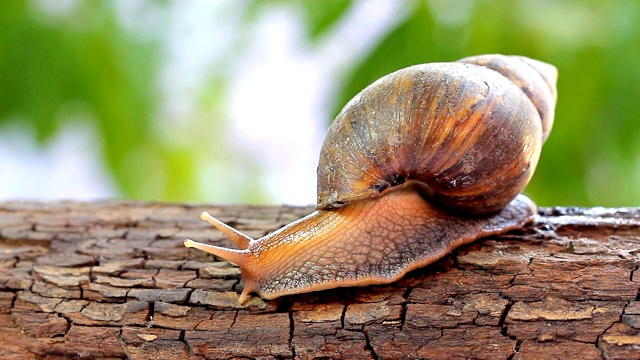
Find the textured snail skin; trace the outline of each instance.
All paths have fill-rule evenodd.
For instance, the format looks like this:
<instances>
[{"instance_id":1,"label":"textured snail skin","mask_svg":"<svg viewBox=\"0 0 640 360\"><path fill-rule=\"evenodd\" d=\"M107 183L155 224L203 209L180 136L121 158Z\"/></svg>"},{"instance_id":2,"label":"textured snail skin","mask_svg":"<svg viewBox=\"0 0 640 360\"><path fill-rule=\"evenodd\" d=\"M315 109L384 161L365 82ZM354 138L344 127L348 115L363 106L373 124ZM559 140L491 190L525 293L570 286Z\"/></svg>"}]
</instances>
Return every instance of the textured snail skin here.
<instances>
[{"instance_id":1,"label":"textured snail skin","mask_svg":"<svg viewBox=\"0 0 640 360\"><path fill-rule=\"evenodd\" d=\"M277 231L249 244L243 251L235 251L187 241L184 245L198 248L234 262L241 267L244 289L239 299L240 303L245 302L252 291L267 299L272 299L281 296L346 286L361 286L394 282L409 271L426 265L446 255L454 248L482 237L501 233L521 226L532 218L537 209L534 203L522 194L499 212L489 217L463 216L440 208L424 200L415 186L409 183L385 191L379 198L362 200L334 210L319 210Z\"/></svg>"},{"instance_id":2,"label":"textured snail skin","mask_svg":"<svg viewBox=\"0 0 640 360\"><path fill-rule=\"evenodd\" d=\"M365 89L348 103L331 126L321 152L318 168L318 211L256 241L204 213L201 217L228 235L240 249L236 251L186 240L185 246L198 248L240 265L244 287L239 300L242 304L252 291L267 299L293 294L339 287L391 283L410 271L438 260L459 246L485 236L498 234L520 227L531 220L537 209L532 201L520 194L532 176L538 161L542 145L551 129L556 99L555 85L557 73L553 66L529 58L497 55L483 55L464 59L454 63L435 63L413 66L383 77Z\"/></svg>"}]
</instances>

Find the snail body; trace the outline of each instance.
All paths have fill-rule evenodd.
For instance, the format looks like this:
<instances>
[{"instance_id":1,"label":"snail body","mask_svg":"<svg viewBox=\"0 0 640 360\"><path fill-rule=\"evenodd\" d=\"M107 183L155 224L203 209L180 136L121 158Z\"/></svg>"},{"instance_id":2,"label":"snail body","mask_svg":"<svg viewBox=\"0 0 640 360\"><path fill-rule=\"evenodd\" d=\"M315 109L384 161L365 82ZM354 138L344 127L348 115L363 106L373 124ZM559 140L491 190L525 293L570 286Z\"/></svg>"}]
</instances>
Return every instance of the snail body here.
<instances>
[{"instance_id":1,"label":"snail body","mask_svg":"<svg viewBox=\"0 0 640 360\"><path fill-rule=\"evenodd\" d=\"M446 255L454 248L482 237L502 233L519 227L531 220L537 209L532 201L520 194L532 176L538 161L542 145L552 127L556 96L555 85L558 71L552 66L523 56L482 55L463 59L453 63L433 63L413 66L385 76L366 88L346 105L331 126L322 148L318 168L318 204L315 212L257 240L249 238L205 213L201 217L222 231L235 242L239 250L228 249L185 240L185 246L198 248L235 263L241 268L244 288L239 300L242 304L252 291L267 299L292 294L339 287L389 283L397 280L409 271L426 265Z\"/></svg>"}]
</instances>

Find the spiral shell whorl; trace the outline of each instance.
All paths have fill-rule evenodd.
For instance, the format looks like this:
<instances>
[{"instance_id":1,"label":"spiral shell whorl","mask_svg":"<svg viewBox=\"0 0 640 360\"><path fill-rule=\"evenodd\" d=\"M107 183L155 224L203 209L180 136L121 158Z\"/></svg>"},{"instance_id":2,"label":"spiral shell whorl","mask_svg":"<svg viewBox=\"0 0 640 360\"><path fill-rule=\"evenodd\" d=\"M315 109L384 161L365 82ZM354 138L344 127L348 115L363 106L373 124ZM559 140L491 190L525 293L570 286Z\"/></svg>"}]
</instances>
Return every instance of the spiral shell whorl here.
<instances>
[{"instance_id":1,"label":"spiral shell whorl","mask_svg":"<svg viewBox=\"0 0 640 360\"><path fill-rule=\"evenodd\" d=\"M537 164L543 140L548 132L553 120L548 110L555 106L555 78L546 79L541 75L516 75L523 67L528 71L534 69L520 58L499 56L497 61L510 63L505 75L492 68L504 68L502 64L494 66L493 56L462 59L465 63L435 63L413 66L383 77L365 89L347 104L331 126L321 152L318 170L318 208L330 208L362 198L376 196L386 189L411 180L423 184L425 196L452 209L475 213L488 213L502 208L523 190L531 177ZM543 101L529 98L528 93L543 94ZM526 79L537 76L532 86ZM544 85L544 90L535 90ZM510 65L514 61L520 65Z\"/></svg>"},{"instance_id":2,"label":"spiral shell whorl","mask_svg":"<svg viewBox=\"0 0 640 360\"><path fill-rule=\"evenodd\" d=\"M509 79L521 89L533 103L538 111L542 122L543 134L543 143L547 139L553 125L555 108L557 97L557 92L556 85L558 74L557 69L552 65L533 59L521 56L508 56L496 54L482 55L464 58L458 61L464 63L473 64L486 67L498 72Z\"/></svg>"}]
</instances>

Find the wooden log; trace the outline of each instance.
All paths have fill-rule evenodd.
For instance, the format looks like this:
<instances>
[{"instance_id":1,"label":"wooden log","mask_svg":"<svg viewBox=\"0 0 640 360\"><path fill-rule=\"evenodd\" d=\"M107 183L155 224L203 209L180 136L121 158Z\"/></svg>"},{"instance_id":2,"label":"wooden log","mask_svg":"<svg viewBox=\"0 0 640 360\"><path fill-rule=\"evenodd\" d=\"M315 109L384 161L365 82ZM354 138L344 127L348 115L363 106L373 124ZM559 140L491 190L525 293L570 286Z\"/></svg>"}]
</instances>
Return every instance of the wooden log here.
<instances>
[{"instance_id":1,"label":"wooden log","mask_svg":"<svg viewBox=\"0 0 640 360\"><path fill-rule=\"evenodd\" d=\"M392 285L337 289L264 301L254 296L244 307L236 302L242 287L238 267L182 245L185 237L231 247L222 234L197 218L205 210L256 238L310 212L311 208L280 207L210 206L117 201L113 202L0 202L0 359L113 358L120 359L327 358L372 359L428 358L433 359L572 359L640 359L640 277L638 273L640 246L640 209L570 208L543 208L534 223L518 231L478 241L460 249L435 264L413 272Z\"/></svg>"}]
</instances>

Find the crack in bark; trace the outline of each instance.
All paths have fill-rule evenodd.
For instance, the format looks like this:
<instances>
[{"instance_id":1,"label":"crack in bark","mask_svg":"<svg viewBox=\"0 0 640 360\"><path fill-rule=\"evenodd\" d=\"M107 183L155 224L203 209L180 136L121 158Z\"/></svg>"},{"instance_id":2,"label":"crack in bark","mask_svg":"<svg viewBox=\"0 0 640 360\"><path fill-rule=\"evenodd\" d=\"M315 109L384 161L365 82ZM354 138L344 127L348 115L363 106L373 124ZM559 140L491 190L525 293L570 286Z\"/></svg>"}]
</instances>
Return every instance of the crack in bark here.
<instances>
[{"instance_id":1,"label":"crack in bark","mask_svg":"<svg viewBox=\"0 0 640 360\"><path fill-rule=\"evenodd\" d=\"M413 286L410 286L403 292L402 297L403 300L401 304L400 320L400 324L399 329L402 331L404 327L406 319L407 307L409 303L409 297L414 288Z\"/></svg>"},{"instance_id":2,"label":"crack in bark","mask_svg":"<svg viewBox=\"0 0 640 360\"><path fill-rule=\"evenodd\" d=\"M602 337L614 326L619 323L623 323L623 317L625 314L626 308L629 306L630 302L626 302L621 311L620 316L618 320L613 322L598 335L594 344L599 351L603 359L608 359L610 358L608 354L607 355L607 350L602 346L601 341Z\"/></svg>"},{"instance_id":3,"label":"crack in bark","mask_svg":"<svg viewBox=\"0 0 640 360\"><path fill-rule=\"evenodd\" d=\"M232 329L233 327L236 323L238 316L239 311L235 310L237 311L234 311L234 317L232 323L230 325L228 330Z\"/></svg>"},{"instance_id":4,"label":"crack in bark","mask_svg":"<svg viewBox=\"0 0 640 360\"><path fill-rule=\"evenodd\" d=\"M292 358L294 359L296 358L295 347L293 342L294 336L294 323L293 312L289 310L288 314L289 320L289 338L288 342L289 350L290 350L292 354Z\"/></svg>"},{"instance_id":5,"label":"crack in bark","mask_svg":"<svg viewBox=\"0 0 640 360\"><path fill-rule=\"evenodd\" d=\"M367 329L363 329L363 333L365 338L365 350L367 350L370 354L373 360L379 360L379 357L373 347L371 342L367 331L365 330Z\"/></svg>"},{"instance_id":6,"label":"crack in bark","mask_svg":"<svg viewBox=\"0 0 640 360\"><path fill-rule=\"evenodd\" d=\"M132 359L132 357L129 353L128 349L126 345L126 341L124 340L123 333L124 328L122 327L120 327L118 334L118 341L119 341L123 351L124 352L126 356L125 358L128 359Z\"/></svg>"},{"instance_id":7,"label":"crack in bark","mask_svg":"<svg viewBox=\"0 0 640 360\"><path fill-rule=\"evenodd\" d=\"M509 301L506 305L500 317L498 325L501 331L501 335L511 338L507 333L508 333L508 326L505 325L506 319L508 315L508 314L515 302L509 299L506 299Z\"/></svg>"},{"instance_id":8,"label":"crack in bark","mask_svg":"<svg viewBox=\"0 0 640 360\"><path fill-rule=\"evenodd\" d=\"M516 341L513 352L512 353L507 359L508 360L513 360L514 358L518 353L524 341L522 340L516 340Z\"/></svg>"},{"instance_id":9,"label":"crack in bark","mask_svg":"<svg viewBox=\"0 0 640 360\"><path fill-rule=\"evenodd\" d=\"M153 326L153 318L155 310L155 302L148 302L148 311L146 325L149 329L150 328Z\"/></svg>"}]
</instances>

